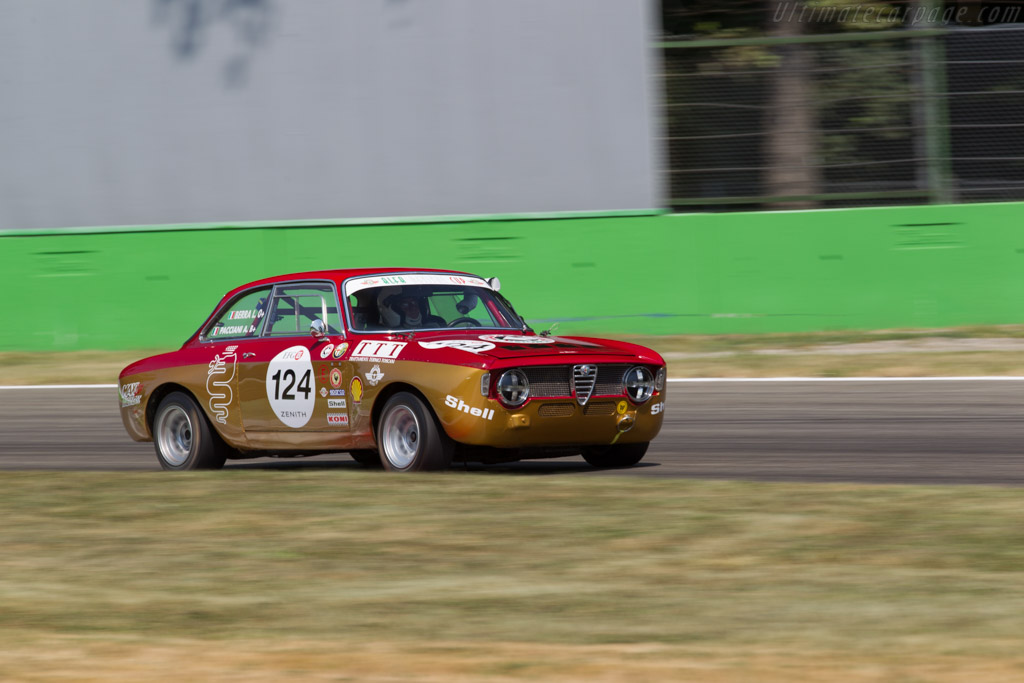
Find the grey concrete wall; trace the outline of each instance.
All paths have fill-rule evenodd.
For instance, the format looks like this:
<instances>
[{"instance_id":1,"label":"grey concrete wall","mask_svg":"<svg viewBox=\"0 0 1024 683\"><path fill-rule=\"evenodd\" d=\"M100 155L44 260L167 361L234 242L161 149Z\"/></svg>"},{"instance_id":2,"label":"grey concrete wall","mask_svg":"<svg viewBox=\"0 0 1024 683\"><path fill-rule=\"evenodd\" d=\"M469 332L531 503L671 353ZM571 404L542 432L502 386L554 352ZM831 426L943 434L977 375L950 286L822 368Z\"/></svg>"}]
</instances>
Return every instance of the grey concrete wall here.
<instances>
[{"instance_id":1,"label":"grey concrete wall","mask_svg":"<svg viewBox=\"0 0 1024 683\"><path fill-rule=\"evenodd\" d=\"M0 230L73 226L651 208L659 205L653 137L653 87L649 0L61 0L0 0Z\"/></svg>"}]
</instances>

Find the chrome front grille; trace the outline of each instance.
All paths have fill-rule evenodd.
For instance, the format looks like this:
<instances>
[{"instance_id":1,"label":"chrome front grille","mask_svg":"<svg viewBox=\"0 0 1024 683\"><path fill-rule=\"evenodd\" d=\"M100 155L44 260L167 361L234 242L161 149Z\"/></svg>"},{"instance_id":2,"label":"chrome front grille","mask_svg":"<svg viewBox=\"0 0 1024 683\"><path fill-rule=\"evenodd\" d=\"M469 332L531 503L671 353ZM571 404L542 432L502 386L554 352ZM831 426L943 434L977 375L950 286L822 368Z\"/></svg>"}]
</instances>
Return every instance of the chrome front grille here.
<instances>
[{"instance_id":1,"label":"chrome front grille","mask_svg":"<svg viewBox=\"0 0 1024 683\"><path fill-rule=\"evenodd\" d=\"M573 365L559 365L557 366L528 366L522 368L530 383L530 395L534 398L573 397ZM591 390L590 396L622 396L624 391L622 380L625 373L633 365L625 364L597 364L596 380Z\"/></svg>"},{"instance_id":2,"label":"chrome front grille","mask_svg":"<svg viewBox=\"0 0 1024 683\"><path fill-rule=\"evenodd\" d=\"M586 364L587 365L573 365L573 383L574 395L578 403L585 406L589 400L597 380L598 366Z\"/></svg>"}]
</instances>

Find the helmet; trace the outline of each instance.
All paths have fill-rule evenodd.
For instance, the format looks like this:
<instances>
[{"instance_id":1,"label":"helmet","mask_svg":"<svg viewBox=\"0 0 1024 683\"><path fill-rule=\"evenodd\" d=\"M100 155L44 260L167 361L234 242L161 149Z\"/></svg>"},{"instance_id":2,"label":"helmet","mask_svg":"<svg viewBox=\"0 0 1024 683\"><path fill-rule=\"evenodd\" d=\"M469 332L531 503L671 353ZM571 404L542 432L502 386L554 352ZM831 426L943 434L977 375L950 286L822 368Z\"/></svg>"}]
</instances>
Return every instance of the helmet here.
<instances>
[{"instance_id":1,"label":"helmet","mask_svg":"<svg viewBox=\"0 0 1024 683\"><path fill-rule=\"evenodd\" d=\"M420 303L420 299L410 292L404 292L402 287L397 286L383 288L378 296L378 303L382 324L392 328L400 327L404 325L411 326L419 326L422 322L422 309Z\"/></svg>"}]
</instances>

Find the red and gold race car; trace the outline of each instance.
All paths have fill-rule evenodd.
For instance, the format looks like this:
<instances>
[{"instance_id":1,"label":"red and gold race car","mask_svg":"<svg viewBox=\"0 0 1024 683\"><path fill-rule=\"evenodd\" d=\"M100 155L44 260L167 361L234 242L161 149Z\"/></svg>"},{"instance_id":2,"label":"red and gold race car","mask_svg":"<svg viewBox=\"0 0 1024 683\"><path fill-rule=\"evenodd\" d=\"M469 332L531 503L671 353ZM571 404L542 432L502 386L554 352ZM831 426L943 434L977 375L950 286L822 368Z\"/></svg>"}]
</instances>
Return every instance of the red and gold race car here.
<instances>
[{"instance_id":1,"label":"red and gold race car","mask_svg":"<svg viewBox=\"0 0 1024 683\"><path fill-rule=\"evenodd\" d=\"M420 269L355 269L302 273L258 280L228 292L206 321L179 350L137 361L120 372L119 407L128 434L137 441L153 441L160 466L169 470L216 469L230 459L267 456L290 457L347 451L357 462L394 471L442 470L455 461L501 462L579 454L596 467L620 467L638 464L663 424L666 368L662 356L644 346L601 339L536 334L499 292L500 282L460 272Z\"/></svg>"}]
</instances>

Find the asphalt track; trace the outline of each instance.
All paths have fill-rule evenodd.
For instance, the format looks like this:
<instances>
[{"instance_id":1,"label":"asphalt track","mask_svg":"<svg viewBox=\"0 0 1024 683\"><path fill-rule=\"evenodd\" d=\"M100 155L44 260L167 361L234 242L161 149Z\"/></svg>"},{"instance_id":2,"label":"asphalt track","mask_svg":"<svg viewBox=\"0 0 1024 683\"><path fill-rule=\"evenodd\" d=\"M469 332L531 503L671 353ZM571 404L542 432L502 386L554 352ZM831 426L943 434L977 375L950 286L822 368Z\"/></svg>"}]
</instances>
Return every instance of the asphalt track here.
<instances>
[{"instance_id":1,"label":"asphalt track","mask_svg":"<svg viewBox=\"0 0 1024 683\"><path fill-rule=\"evenodd\" d=\"M670 385L665 427L640 466L626 470L596 471L576 457L496 466L470 465L468 470L499 475L537 476L542 475L675 477L772 481L1024 485L1024 381L772 382L688 383ZM152 445L132 442L125 434L118 415L116 390L112 388L0 389L0 470L65 470L158 471ZM229 462L225 469L358 469L344 453L303 459L263 459Z\"/></svg>"}]
</instances>

